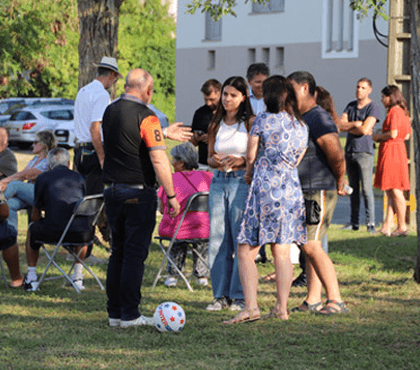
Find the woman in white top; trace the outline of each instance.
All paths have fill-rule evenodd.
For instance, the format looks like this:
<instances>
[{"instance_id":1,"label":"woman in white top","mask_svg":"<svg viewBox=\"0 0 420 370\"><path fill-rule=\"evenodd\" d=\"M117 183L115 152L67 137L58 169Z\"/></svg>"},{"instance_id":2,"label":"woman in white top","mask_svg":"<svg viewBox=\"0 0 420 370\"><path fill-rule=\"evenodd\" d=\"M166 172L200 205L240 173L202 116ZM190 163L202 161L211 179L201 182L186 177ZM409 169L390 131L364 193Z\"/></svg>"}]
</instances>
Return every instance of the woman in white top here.
<instances>
[{"instance_id":1,"label":"woman in white top","mask_svg":"<svg viewBox=\"0 0 420 370\"><path fill-rule=\"evenodd\" d=\"M228 307L232 310L240 310L244 308L244 297L239 275L237 257L237 238L249 188L244 179L244 171L246 164L245 157L247 149L248 134L254 118L251 105L247 93L247 85L245 79L241 77L231 77L224 82L222 89L221 103L209 128L208 145L208 164L215 170L210 189L209 203L210 214L209 264L211 271L211 278L214 300L207 307L208 311L220 310Z\"/></svg>"}]
</instances>

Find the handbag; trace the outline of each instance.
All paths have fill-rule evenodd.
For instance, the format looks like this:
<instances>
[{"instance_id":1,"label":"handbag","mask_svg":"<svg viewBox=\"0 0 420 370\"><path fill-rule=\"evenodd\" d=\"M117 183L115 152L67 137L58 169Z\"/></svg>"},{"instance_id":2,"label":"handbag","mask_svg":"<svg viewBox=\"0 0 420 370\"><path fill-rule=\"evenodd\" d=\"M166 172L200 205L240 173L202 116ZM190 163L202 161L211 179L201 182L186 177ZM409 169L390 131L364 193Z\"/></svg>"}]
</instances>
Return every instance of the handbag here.
<instances>
[{"instance_id":1,"label":"handbag","mask_svg":"<svg viewBox=\"0 0 420 370\"><path fill-rule=\"evenodd\" d=\"M321 208L316 200L306 199L305 197L306 219L306 224L309 225L318 225L320 222ZM309 156L309 183L310 191L312 190L311 181L311 159Z\"/></svg>"}]
</instances>

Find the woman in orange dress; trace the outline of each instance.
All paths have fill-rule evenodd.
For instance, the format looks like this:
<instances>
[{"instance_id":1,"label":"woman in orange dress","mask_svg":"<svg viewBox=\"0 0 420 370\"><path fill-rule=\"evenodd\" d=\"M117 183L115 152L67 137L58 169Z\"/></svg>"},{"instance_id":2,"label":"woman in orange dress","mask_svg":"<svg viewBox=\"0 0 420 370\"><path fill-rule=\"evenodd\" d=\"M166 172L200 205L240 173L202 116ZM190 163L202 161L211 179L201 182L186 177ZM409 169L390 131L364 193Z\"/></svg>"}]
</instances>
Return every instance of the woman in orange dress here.
<instances>
[{"instance_id":1,"label":"woman in orange dress","mask_svg":"<svg viewBox=\"0 0 420 370\"><path fill-rule=\"evenodd\" d=\"M380 143L378 157L374 186L386 192L388 202L386 218L379 233L388 236L407 236L406 213L406 202L403 191L410 189L408 169L408 161L406 147L404 141L409 139L411 132L411 126L407 104L398 87L394 85L388 85L382 91L382 102L387 111L387 116L383 124L382 134L372 134L372 139L376 142ZM396 230L391 233L391 229L393 222L394 214L396 214L398 226Z\"/></svg>"}]
</instances>

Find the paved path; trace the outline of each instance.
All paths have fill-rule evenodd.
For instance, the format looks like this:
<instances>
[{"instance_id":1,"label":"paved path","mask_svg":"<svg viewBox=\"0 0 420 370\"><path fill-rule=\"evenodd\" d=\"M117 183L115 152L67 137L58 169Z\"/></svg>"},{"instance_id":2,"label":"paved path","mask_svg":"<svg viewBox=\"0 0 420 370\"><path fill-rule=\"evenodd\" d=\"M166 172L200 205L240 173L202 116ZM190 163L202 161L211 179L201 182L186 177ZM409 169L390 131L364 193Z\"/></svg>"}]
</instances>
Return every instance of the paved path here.
<instances>
[{"instance_id":1,"label":"paved path","mask_svg":"<svg viewBox=\"0 0 420 370\"><path fill-rule=\"evenodd\" d=\"M350 196L338 196L337 205L333 216L332 223L335 224L340 224L344 225L349 223L350 219ZM382 222L383 218L383 196L375 196L375 219L377 227ZM360 224L365 226L366 222L364 202L362 199L360 210Z\"/></svg>"}]
</instances>

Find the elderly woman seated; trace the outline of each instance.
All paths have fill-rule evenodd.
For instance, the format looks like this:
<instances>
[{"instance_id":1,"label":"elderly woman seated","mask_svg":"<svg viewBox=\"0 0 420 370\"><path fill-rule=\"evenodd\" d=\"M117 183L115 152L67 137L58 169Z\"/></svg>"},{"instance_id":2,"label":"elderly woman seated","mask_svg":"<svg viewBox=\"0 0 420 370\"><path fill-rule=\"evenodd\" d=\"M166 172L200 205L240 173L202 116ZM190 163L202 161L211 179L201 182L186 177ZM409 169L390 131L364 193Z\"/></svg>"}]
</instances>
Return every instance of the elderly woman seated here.
<instances>
[{"instance_id":1,"label":"elderly woman seated","mask_svg":"<svg viewBox=\"0 0 420 370\"><path fill-rule=\"evenodd\" d=\"M36 140L33 145L33 153L35 156L27 165L23 170L15 174L0 180L0 190L3 191L10 209L10 215L8 221L10 225L18 229L18 223L17 210L29 208L33 205L34 199L34 182L38 175L48 170L47 152L56 146L56 139L53 133L47 129L36 133ZM23 182L27 180L29 182Z\"/></svg>"},{"instance_id":2,"label":"elderly woman seated","mask_svg":"<svg viewBox=\"0 0 420 370\"><path fill-rule=\"evenodd\" d=\"M159 226L159 235L172 238L180 220L189 198L195 193L203 191L209 191L212 177L212 172L196 171L198 167L198 152L192 144L187 142L173 148L170 153L172 157L172 164L174 169L173 180L176 197L181 207L180 215L172 219L167 212L167 200L166 195L161 186L158 192L158 196L160 201L159 208L163 215L162 221ZM208 213L204 212L194 212L194 215L188 212L177 235L177 239L209 238L209 222ZM176 242L171 249L170 257L181 271L184 266L187 252L188 244L183 242ZM208 284L208 276L209 272L207 267L193 252L193 257L194 269L193 273L197 278L197 284L207 286ZM168 262L167 271L171 276L165 282L165 286L176 286L177 282L177 274L172 264ZM198 243L193 246L201 256L207 259L207 243Z\"/></svg>"}]
</instances>

